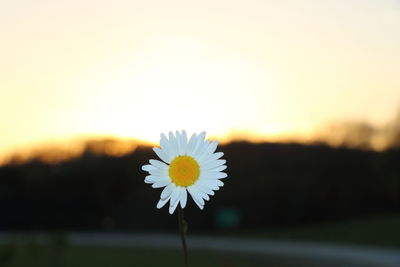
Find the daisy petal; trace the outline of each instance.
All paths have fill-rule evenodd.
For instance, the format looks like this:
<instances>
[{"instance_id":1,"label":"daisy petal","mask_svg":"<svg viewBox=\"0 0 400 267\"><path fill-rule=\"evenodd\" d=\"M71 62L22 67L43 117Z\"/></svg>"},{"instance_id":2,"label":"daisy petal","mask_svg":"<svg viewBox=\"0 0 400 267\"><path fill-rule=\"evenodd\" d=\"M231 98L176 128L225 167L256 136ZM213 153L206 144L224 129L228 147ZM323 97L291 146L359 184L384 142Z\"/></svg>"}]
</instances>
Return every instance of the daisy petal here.
<instances>
[{"instance_id":1,"label":"daisy petal","mask_svg":"<svg viewBox=\"0 0 400 267\"><path fill-rule=\"evenodd\" d=\"M180 202L177 202L173 205L170 204L169 211L170 214L173 214L175 210L179 203Z\"/></svg>"},{"instance_id":2,"label":"daisy petal","mask_svg":"<svg viewBox=\"0 0 400 267\"><path fill-rule=\"evenodd\" d=\"M212 190L219 190L219 186L217 184L216 180L203 180L202 179L201 184L207 187Z\"/></svg>"},{"instance_id":3,"label":"daisy petal","mask_svg":"<svg viewBox=\"0 0 400 267\"><path fill-rule=\"evenodd\" d=\"M203 205L205 204L203 199L200 195L200 193L193 185L188 187L187 188L187 189L190 194L195 202L198 202L201 206L205 206Z\"/></svg>"},{"instance_id":4,"label":"daisy petal","mask_svg":"<svg viewBox=\"0 0 400 267\"><path fill-rule=\"evenodd\" d=\"M165 162L170 163L171 161L171 156L167 155L164 151L156 147L154 147L153 150L157 155L159 158Z\"/></svg>"},{"instance_id":5,"label":"daisy petal","mask_svg":"<svg viewBox=\"0 0 400 267\"><path fill-rule=\"evenodd\" d=\"M217 186L221 187L225 184L223 182L217 179L215 181L217 185Z\"/></svg>"},{"instance_id":6,"label":"daisy petal","mask_svg":"<svg viewBox=\"0 0 400 267\"><path fill-rule=\"evenodd\" d=\"M150 172L148 171L153 170L156 168L154 166L150 165L143 165L142 168L143 172L144 171Z\"/></svg>"},{"instance_id":7,"label":"daisy petal","mask_svg":"<svg viewBox=\"0 0 400 267\"><path fill-rule=\"evenodd\" d=\"M168 178L164 178L160 176L150 175L149 175L145 177L145 183L155 183L161 181L165 179L166 179Z\"/></svg>"},{"instance_id":8,"label":"daisy petal","mask_svg":"<svg viewBox=\"0 0 400 267\"><path fill-rule=\"evenodd\" d=\"M220 159L224 154L223 152L218 152L211 154L206 160L205 162L208 163L210 161L212 161Z\"/></svg>"},{"instance_id":9,"label":"daisy petal","mask_svg":"<svg viewBox=\"0 0 400 267\"><path fill-rule=\"evenodd\" d=\"M207 164L205 164L202 166L202 170L208 170L221 166L219 165L224 165L226 162L226 160L215 160L217 161L213 161Z\"/></svg>"},{"instance_id":10,"label":"daisy petal","mask_svg":"<svg viewBox=\"0 0 400 267\"><path fill-rule=\"evenodd\" d=\"M210 199L208 195L209 194L207 194L199 189L198 189L196 185L197 190L197 194L203 199L207 201Z\"/></svg>"},{"instance_id":11,"label":"daisy petal","mask_svg":"<svg viewBox=\"0 0 400 267\"><path fill-rule=\"evenodd\" d=\"M209 200L209 196L204 192L199 189L197 185L192 185L192 188L197 192L195 193L203 199L207 201Z\"/></svg>"},{"instance_id":12,"label":"daisy petal","mask_svg":"<svg viewBox=\"0 0 400 267\"><path fill-rule=\"evenodd\" d=\"M186 155L187 153L187 138L186 131L183 130L181 134L180 146L181 150L181 155Z\"/></svg>"},{"instance_id":13,"label":"daisy petal","mask_svg":"<svg viewBox=\"0 0 400 267\"><path fill-rule=\"evenodd\" d=\"M158 181L153 184L152 187L155 188L160 188L165 186L171 183L171 180L169 179L165 179Z\"/></svg>"},{"instance_id":14,"label":"daisy petal","mask_svg":"<svg viewBox=\"0 0 400 267\"><path fill-rule=\"evenodd\" d=\"M225 170L227 167L226 165L222 165L220 166L219 166L215 168L208 170L211 172L217 172Z\"/></svg>"},{"instance_id":15,"label":"daisy petal","mask_svg":"<svg viewBox=\"0 0 400 267\"><path fill-rule=\"evenodd\" d=\"M215 181L211 181L213 182L209 184L211 189L214 190L219 190L219 188L223 186L223 184L221 185L218 181L220 180L213 180Z\"/></svg>"},{"instance_id":16,"label":"daisy petal","mask_svg":"<svg viewBox=\"0 0 400 267\"><path fill-rule=\"evenodd\" d=\"M187 192L186 188L183 188L182 193L181 191L181 195L180 202L181 208L185 208L187 201Z\"/></svg>"},{"instance_id":17,"label":"daisy petal","mask_svg":"<svg viewBox=\"0 0 400 267\"><path fill-rule=\"evenodd\" d=\"M159 209L163 207L169 200L170 199L169 197L165 199L160 199L159 202L158 202L156 207Z\"/></svg>"},{"instance_id":18,"label":"daisy petal","mask_svg":"<svg viewBox=\"0 0 400 267\"><path fill-rule=\"evenodd\" d=\"M175 151L174 150L170 144L167 138L164 134L161 134L160 143L161 149L167 154L171 156L171 158L175 157L176 155Z\"/></svg>"},{"instance_id":19,"label":"daisy petal","mask_svg":"<svg viewBox=\"0 0 400 267\"><path fill-rule=\"evenodd\" d=\"M165 199L171 196L171 194L176 187L174 183L171 183L165 187L162 192L160 197L161 199Z\"/></svg>"},{"instance_id":20,"label":"daisy petal","mask_svg":"<svg viewBox=\"0 0 400 267\"><path fill-rule=\"evenodd\" d=\"M204 156L203 157L198 159L199 163L202 164L207 164L220 158L225 154L222 152L218 152L216 153L209 155L211 154L204 154Z\"/></svg>"},{"instance_id":21,"label":"daisy petal","mask_svg":"<svg viewBox=\"0 0 400 267\"><path fill-rule=\"evenodd\" d=\"M186 151L187 155L192 156L193 154L193 152L195 148L197 139L197 135L196 134L192 134L192 135L187 145L187 147Z\"/></svg>"},{"instance_id":22,"label":"daisy petal","mask_svg":"<svg viewBox=\"0 0 400 267\"><path fill-rule=\"evenodd\" d=\"M192 198L197 206L198 206L202 211L204 207L205 206L201 204L198 200L198 199L192 197Z\"/></svg>"},{"instance_id":23,"label":"daisy petal","mask_svg":"<svg viewBox=\"0 0 400 267\"><path fill-rule=\"evenodd\" d=\"M210 144L210 140L205 140L203 144L200 145L196 151L195 157L199 160L205 156L207 150Z\"/></svg>"},{"instance_id":24,"label":"daisy petal","mask_svg":"<svg viewBox=\"0 0 400 267\"><path fill-rule=\"evenodd\" d=\"M149 159L150 164L157 168L161 169L164 168L168 168L169 166L163 162L158 160L151 159L150 161Z\"/></svg>"},{"instance_id":25,"label":"daisy petal","mask_svg":"<svg viewBox=\"0 0 400 267\"><path fill-rule=\"evenodd\" d=\"M203 144L198 147L194 155L194 157L195 157L199 160L205 156L206 154L207 148L208 148L210 144L210 140L206 140Z\"/></svg>"},{"instance_id":26,"label":"daisy petal","mask_svg":"<svg viewBox=\"0 0 400 267\"><path fill-rule=\"evenodd\" d=\"M217 140L213 142L212 142L209 147L207 153L212 154L214 153L217 147L219 142Z\"/></svg>"},{"instance_id":27,"label":"daisy petal","mask_svg":"<svg viewBox=\"0 0 400 267\"><path fill-rule=\"evenodd\" d=\"M170 130L169 135L169 142L173 151L175 154L176 155L180 154L179 153L179 148L175 137L173 133Z\"/></svg>"},{"instance_id":28,"label":"daisy petal","mask_svg":"<svg viewBox=\"0 0 400 267\"><path fill-rule=\"evenodd\" d=\"M218 141L215 141L211 143L206 146L205 147L203 153L202 151L202 155L199 155L199 161L201 161L203 160L211 154L213 154L217 147L218 143Z\"/></svg>"},{"instance_id":29,"label":"daisy petal","mask_svg":"<svg viewBox=\"0 0 400 267\"><path fill-rule=\"evenodd\" d=\"M200 183L196 183L197 188L201 191L209 195L214 195L214 192L208 187Z\"/></svg>"},{"instance_id":30,"label":"daisy petal","mask_svg":"<svg viewBox=\"0 0 400 267\"><path fill-rule=\"evenodd\" d=\"M176 203L179 199L182 187L178 186L173 190L173 192L171 194L170 205L175 205Z\"/></svg>"},{"instance_id":31,"label":"daisy petal","mask_svg":"<svg viewBox=\"0 0 400 267\"><path fill-rule=\"evenodd\" d=\"M200 142L204 142L205 137L206 133L204 130L203 132L201 132L198 136L198 141Z\"/></svg>"},{"instance_id":32,"label":"daisy petal","mask_svg":"<svg viewBox=\"0 0 400 267\"><path fill-rule=\"evenodd\" d=\"M175 132L177 147L178 151L178 155L182 155L182 150L181 139L180 132L178 131Z\"/></svg>"},{"instance_id":33,"label":"daisy petal","mask_svg":"<svg viewBox=\"0 0 400 267\"><path fill-rule=\"evenodd\" d=\"M222 179L227 177L227 174L223 172L206 172L204 175L204 179Z\"/></svg>"},{"instance_id":34,"label":"daisy petal","mask_svg":"<svg viewBox=\"0 0 400 267\"><path fill-rule=\"evenodd\" d=\"M204 143L204 139L206 134L204 131L200 133L196 139L196 143L195 147L192 152L192 155L195 156L197 155L198 151L202 146Z\"/></svg>"},{"instance_id":35,"label":"daisy petal","mask_svg":"<svg viewBox=\"0 0 400 267\"><path fill-rule=\"evenodd\" d=\"M166 169L160 169L156 168L151 170L148 172L152 175L161 176L167 176L168 174L168 170Z\"/></svg>"}]
</instances>

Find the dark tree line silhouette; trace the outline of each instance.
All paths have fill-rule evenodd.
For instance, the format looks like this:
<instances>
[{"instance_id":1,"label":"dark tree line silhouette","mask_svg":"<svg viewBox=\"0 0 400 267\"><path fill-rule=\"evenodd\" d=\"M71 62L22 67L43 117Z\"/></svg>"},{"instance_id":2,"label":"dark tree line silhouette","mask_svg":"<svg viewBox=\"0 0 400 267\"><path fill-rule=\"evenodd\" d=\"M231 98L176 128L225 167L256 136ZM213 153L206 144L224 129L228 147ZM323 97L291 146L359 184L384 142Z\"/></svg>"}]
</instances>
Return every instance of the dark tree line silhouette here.
<instances>
[{"instance_id":1,"label":"dark tree line silhouette","mask_svg":"<svg viewBox=\"0 0 400 267\"><path fill-rule=\"evenodd\" d=\"M380 213L400 212L400 149L393 149L382 152L330 147L321 145L279 144L266 143L260 144L237 142L219 147L227 160L229 177L224 180L225 186L214 195L201 212L190 200L185 212L192 229L203 230L212 230L216 227L215 220L217 212L223 208L234 209L240 216L240 228L272 226L276 227L350 218ZM169 215L166 208L157 211L156 206L161 189L155 190L143 182L146 173L139 168L155 155L149 147L139 146L135 151L125 156L117 157L96 154L88 150L80 157L56 164L48 164L35 160L22 164L9 164L0 168L0 230L57 230L55 229L101 231L105 230L118 231L163 231L176 228L176 217Z\"/></svg>"}]
</instances>

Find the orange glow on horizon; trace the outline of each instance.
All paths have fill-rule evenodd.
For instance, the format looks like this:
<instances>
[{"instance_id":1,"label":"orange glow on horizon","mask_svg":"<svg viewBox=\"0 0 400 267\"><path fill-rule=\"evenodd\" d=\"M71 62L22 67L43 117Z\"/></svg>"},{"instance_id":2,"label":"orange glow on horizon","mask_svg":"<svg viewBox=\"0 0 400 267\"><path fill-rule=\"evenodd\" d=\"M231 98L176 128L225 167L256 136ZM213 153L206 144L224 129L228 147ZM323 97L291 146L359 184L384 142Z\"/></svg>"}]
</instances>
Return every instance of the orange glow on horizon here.
<instances>
[{"instance_id":1,"label":"orange glow on horizon","mask_svg":"<svg viewBox=\"0 0 400 267\"><path fill-rule=\"evenodd\" d=\"M25 146L21 149L10 150L6 153L0 154L0 165L13 164L22 164L33 160L37 160L41 162L52 164L59 163L64 161L82 156L85 151L95 155L104 155L116 157L120 157L130 153L134 152L139 145L146 146L153 144L145 141L130 139L126 139L106 136L102 137L97 136L91 138L89 137L55 141L49 142L43 142L39 144L34 144Z\"/></svg>"},{"instance_id":2,"label":"orange glow on horizon","mask_svg":"<svg viewBox=\"0 0 400 267\"><path fill-rule=\"evenodd\" d=\"M214 135L207 135L206 138L212 140L218 140L221 145L235 142L265 143L263 142L278 143L323 144L335 147L339 147L343 146L351 148L362 149L369 149L377 151L382 151L392 146L399 146L400 144L397 138L400 132L400 113L398 118L389 124L382 128L371 128L369 124L345 122L327 125L317 130L294 135L288 131L285 135L278 131L274 134L267 135L263 134L257 134L248 130L240 130L232 131L222 136ZM34 160L38 160L45 163L53 164L80 157L86 152L96 155L104 155L116 157L121 157L133 152L140 146L148 147L159 146L159 133L157 138L152 140L136 139L131 137L98 135L88 135L78 138L71 138L46 141L15 147L13 149L3 150L0 154L0 166L10 164L22 164ZM192 131L187 133L191 135Z\"/></svg>"},{"instance_id":3,"label":"orange glow on horizon","mask_svg":"<svg viewBox=\"0 0 400 267\"><path fill-rule=\"evenodd\" d=\"M87 135L79 138L70 138L39 142L12 148L5 150L0 153L0 166L10 164L22 164L34 160L38 160L42 162L52 164L59 163L64 161L82 156L85 151L89 152L95 155L104 155L120 157L135 151L138 146L145 146L150 147L155 146L159 146L159 138L152 140L135 139L130 137L93 135L94 136ZM242 131L234 131L224 136L207 135L206 138L212 140L218 140L220 144L226 144L237 141L243 141L256 143L269 142L307 142L307 138L300 139L299 136L295 137L278 135L268 137L261 135L257 135L250 132Z\"/></svg>"}]
</instances>

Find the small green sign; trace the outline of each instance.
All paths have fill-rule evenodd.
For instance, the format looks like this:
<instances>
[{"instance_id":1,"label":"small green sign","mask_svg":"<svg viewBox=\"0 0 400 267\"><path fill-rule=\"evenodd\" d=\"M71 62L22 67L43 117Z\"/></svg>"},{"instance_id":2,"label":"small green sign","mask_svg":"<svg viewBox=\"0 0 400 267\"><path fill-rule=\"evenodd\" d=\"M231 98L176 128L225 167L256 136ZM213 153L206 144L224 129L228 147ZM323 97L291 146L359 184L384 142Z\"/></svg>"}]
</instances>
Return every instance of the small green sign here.
<instances>
[{"instance_id":1,"label":"small green sign","mask_svg":"<svg viewBox=\"0 0 400 267\"><path fill-rule=\"evenodd\" d=\"M234 208L218 208L215 214L215 221L217 228L233 229L238 228L240 223L240 215L238 210Z\"/></svg>"}]
</instances>

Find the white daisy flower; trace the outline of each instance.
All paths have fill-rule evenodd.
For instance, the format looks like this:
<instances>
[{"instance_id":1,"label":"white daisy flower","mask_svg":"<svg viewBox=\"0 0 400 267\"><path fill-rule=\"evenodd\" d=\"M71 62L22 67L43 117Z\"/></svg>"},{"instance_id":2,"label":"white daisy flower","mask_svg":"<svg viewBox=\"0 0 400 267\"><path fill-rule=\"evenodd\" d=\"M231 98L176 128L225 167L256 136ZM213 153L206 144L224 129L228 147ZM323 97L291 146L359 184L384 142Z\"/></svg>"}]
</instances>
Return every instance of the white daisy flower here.
<instances>
[{"instance_id":1,"label":"white daisy flower","mask_svg":"<svg viewBox=\"0 0 400 267\"><path fill-rule=\"evenodd\" d=\"M225 184L220 179L227 177L227 173L221 172L226 169L225 160L219 158L223 157L223 152L215 152L218 142L216 141L204 140L206 132L203 132L198 135L193 134L189 141L185 131L181 132L177 131L175 135L170 131L168 138L161 133L160 148L154 146L153 150L162 161L150 159L150 164L142 166L143 170L149 172L144 181L152 185L153 188L159 188L164 187L157 206L160 210L169 200L169 213L173 214L179 203L184 209L187 201L187 193L189 193L194 201L200 209L204 209L205 200L209 200L209 196L215 195L213 193Z\"/></svg>"}]
</instances>

